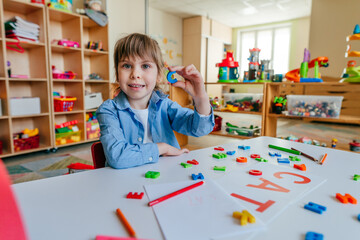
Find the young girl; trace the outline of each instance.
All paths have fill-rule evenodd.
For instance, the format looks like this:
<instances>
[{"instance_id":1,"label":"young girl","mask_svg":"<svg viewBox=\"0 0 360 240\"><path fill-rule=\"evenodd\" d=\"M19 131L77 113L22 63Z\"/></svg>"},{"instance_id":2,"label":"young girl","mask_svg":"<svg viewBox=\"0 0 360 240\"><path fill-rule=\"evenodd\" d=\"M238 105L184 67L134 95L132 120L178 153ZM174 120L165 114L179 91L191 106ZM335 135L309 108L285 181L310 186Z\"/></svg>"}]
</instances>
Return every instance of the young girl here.
<instances>
[{"instance_id":1,"label":"young girl","mask_svg":"<svg viewBox=\"0 0 360 240\"><path fill-rule=\"evenodd\" d=\"M175 136L173 130L183 134L197 137L205 135L211 132L214 126L214 117L201 75L193 65L168 67L170 71L175 71L184 78L185 82L177 82L172 85L183 89L192 96L196 111L183 107L167 98L165 94L160 91L157 85L163 78L164 63L158 43L146 35L134 33L118 40L115 46L114 57L114 63L117 81L121 92L113 99L105 101L97 110L97 117L100 124L101 134L101 139L108 165L114 168L127 168L157 162L160 155L173 156L189 152L189 150L180 148Z\"/></svg>"}]
</instances>

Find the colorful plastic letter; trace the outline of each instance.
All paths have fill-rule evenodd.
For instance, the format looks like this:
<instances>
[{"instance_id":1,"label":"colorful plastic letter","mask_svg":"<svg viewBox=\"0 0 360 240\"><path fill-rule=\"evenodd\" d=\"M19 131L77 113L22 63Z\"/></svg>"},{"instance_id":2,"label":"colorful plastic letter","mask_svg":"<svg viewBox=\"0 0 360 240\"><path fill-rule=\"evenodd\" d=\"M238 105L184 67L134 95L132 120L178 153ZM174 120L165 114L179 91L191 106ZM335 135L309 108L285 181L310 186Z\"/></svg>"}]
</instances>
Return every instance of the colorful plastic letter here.
<instances>
[{"instance_id":1,"label":"colorful plastic letter","mask_svg":"<svg viewBox=\"0 0 360 240\"><path fill-rule=\"evenodd\" d=\"M251 154L250 157L253 158L260 158L260 155L258 154Z\"/></svg>"},{"instance_id":2,"label":"colorful plastic letter","mask_svg":"<svg viewBox=\"0 0 360 240\"><path fill-rule=\"evenodd\" d=\"M245 163L247 162L247 158L245 157L238 157L237 159L236 157L236 162Z\"/></svg>"},{"instance_id":3,"label":"colorful plastic letter","mask_svg":"<svg viewBox=\"0 0 360 240\"><path fill-rule=\"evenodd\" d=\"M181 163L181 164L184 168L188 168L194 166L191 164L185 163Z\"/></svg>"},{"instance_id":4,"label":"colorful plastic letter","mask_svg":"<svg viewBox=\"0 0 360 240\"><path fill-rule=\"evenodd\" d=\"M218 167L220 166L214 166L213 170L220 171L225 171L226 170L226 166Z\"/></svg>"},{"instance_id":5,"label":"colorful plastic letter","mask_svg":"<svg viewBox=\"0 0 360 240\"><path fill-rule=\"evenodd\" d=\"M357 218L358 220L359 222L360 220L360 213Z\"/></svg>"},{"instance_id":6,"label":"colorful plastic letter","mask_svg":"<svg viewBox=\"0 0 360 240\"><path fill-rule=\"evenodd\" d=\"M355 174L353 180L358 181L360 180L360 175Z\"/></svg>"},{"instance_id":7,"label":"colorful plastic letter","mask_svg":"<svg viewBox=\"0 0 360 240\"><path fill-rule=\"evenodd\" d=\"M301 161L301 159L299 157L295 156L289 156L289 159L292 161Z\"/></svg>"},{"instance_id":8,"label":"colorful plastic letter","mask_svg":"<svg viewBox=\"0 0 360 240\"><path fill-rule=\"evenodd\" d=\"M281 153L277 152L275 154L276 157L281 157Z\"/></svg>"},{"instance_id":9,"label":"colorful plastic letter","mask_svg":"<svg viewBox=\"0 0 360 240\"><path fill-rule=\"evenodd\" d=\"M237 212L239 211L233 212L233 217L239 219L240 221L240 225L247 225L247 223L255 223L256 221L255 217L246 210L241 211L243 212Z\"/></svg>"},{"instance_id":10,"label":"colorful plastic letter","mask_svg":"<svg viewBox=\"0 0 360 240\"><path fill-rule=\"evenodd\" d=\"M174 77L174 73L175 75L176 71L169 71L167 75L167 80L171 83L176 83L178 80Z\"/></svg>"},{"instance_id":11,"label":"colorful plastic letter","mask_svg":"<svg viewBox=\"0 0 360 240\"><path fill-rule=\"evenodd\" d=\"M199 175L193 174L192 175L192 179L195 180L201 179L202 181L204 178L204 177L202 173L197 174Z\"/></svg>"},{"instance_id":12,"label":"colorful plastic letter","mask_svg":"<svg viewBox=\"0 0 360 240\"><path fill-rule=\"evenodd\" d=\"M305 238L305 240L323 240L323 234L312 232L307 232Z\"/></svg>"},{"instance_id":13,"label":"colorful plastic letter","mask_svg":"<svg viewBox=\"0 0 360 240\"><path fill-rule=\"evenodd\" d=\"M276 156L275 155L275 153L274 152L270 152L269 150L269 155L272 157Z\"/></svg>"},{"instance_id":14,"label":"colorful plastic letter","mask_svg":"<svg viewBox=\"0 0 360 240\"><path fill-rule=\"evenodd\" d=\"M234 155L236 151L227 151L226 154L229 155Z\"/></svg>"},{"instance_id":15,"label":"colorful plastic letter","mask_svg":"<svg viewBox=\"0 0 360 240\"><path fill-rule=\"evenodd\" d=\"M246 146L242 145L237 147L240 149L245 150L249 150L250 148L250 146Z\"/></svg>"},{"instance_id":16,"label":"colorful plastic letter","mask_svg":"<svg viewBox=\"0 0 360 240\"><path fill-rule=\"evenodd\" d=\"M142 199L144 194L144 192L141 192L139 195L137 192L131 193L133 192L129 192L126 198L133 199Z\"/></svg>"},{"instance_id":17,"label":"colorful plastic letter","mask_svg":"<svg viewBox=\"0 0 360 240\"><path fill-rule=\"evenodd\" d=\"M269 161L263 158L256 158L254 159L260 162L267 162Z\"/></svg>"},{"instance_id":18,"label":"colorful plastic letter","mask_svg":"<svg viewBox=\"0 0 360 240\"><path fill-rule=\"evenodd\" d=\"M353 204L357 204L357 199L356 199L352 196L350 194L346 193L345 196L341 195L340 193L336 193L336 197L338 200L344 204L350 203Z\"/></svg>"},{"instance_id":19,"label":"colorful plastic letter","mask_svg":"<svg viewBox=\"0 0 360 240\"><path fill-rule=\"evenodd\" d=\"M149 171L145 174L145 178L151 178L155 179L159 177L160 176L160 172L150 171Z\"/></svg>"},{"instance_id":20,"label":"colorful plastic letter","mask_svg":"<svg viewBox=\"0 0 360 240\"><path fill-rule=\"evenodd\" d=\"M251 175L256 175L257 176L262 175L262 172L259 170L250 170L249 173Z\"/></svg>"},{"instance_id":21,"label":"colorful plastic letter","mask_svg":"<svg viewBox=\"0 0 360 240\"><path fill-rule=\"evenodd\" d=\"M304 164L298 165L300 164L294 164L294 168L298 169L302 171L306 171L306 165Z\"/></svg>"},{"instance_id":22,"label":"colorful plastic letter","mask_svg":"<svg viewBox=\"0 0 360 240\"><path fill-rule=\"evenodd\" d=\"M323 211L326 211L326 207L321 205L315 204L317 203L310 202L304 206L305 209L315 212L319 214L322 214Z\"/></svg>"},{"instance_id":23,"label":"colorful plastic letter","mask_svg":"<svg viewBox=\"0 0 360 240\"><path fill-rule=\"evenodd\" d=\"M215 149L213 150L224 151L224 148L220 147L216 147L217 148L213 148Z\"/></svg>"},{"instance_id":24,"label":"colorful plastic letter","mask_svg":"<svg viewBox=\"0 0 360 240\"><path fill-rule=\"evenodd\" d=\"M199 164L198 161L197 161L194 159L192 160L187 161L188 164L198 165Z\"/></svg>"},{"instance_id":25,"label":"colorful plastic letter","mask_svg":"<svg viewBox=\"0 0 360 240\"><path fill-rule=\"evenodd\" d=\"M278 163L290 163L290 160L287 158L277 158Z\"/></svg>"},{"instance_id":26,"label":"colorful plastic letter","mask_svg":"<svg viewBox=\"0 0 360 240\"><path fill-rule=\"evenodd\" d=\"M215 158L220 159L225 158L228 156L224 153L218 153L211 155Z\"/></svg>"}]
</instances>

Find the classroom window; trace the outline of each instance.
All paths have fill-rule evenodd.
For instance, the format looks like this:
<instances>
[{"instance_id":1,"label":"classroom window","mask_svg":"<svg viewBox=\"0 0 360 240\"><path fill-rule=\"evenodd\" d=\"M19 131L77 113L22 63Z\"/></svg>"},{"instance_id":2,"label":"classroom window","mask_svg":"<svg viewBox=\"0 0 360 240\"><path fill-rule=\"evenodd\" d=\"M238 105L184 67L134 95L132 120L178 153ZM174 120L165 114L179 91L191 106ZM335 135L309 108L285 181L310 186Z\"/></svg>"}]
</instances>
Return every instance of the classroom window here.
<instances>
[{"instance_id":1,"label":"classroom window","mask_svg":"<svg viewBox=\"0 0 360 240\"><path fill-rule=\"evenodd\" d=\"M248 59L250 55L249 50L255 47L261 49L260 55L259 56L260 60L270 60L270 68L274 69L274 73L284 74L289 71L290 38L291 30L291 24L283 25L274 26L266 28L259 28L245 29L239 30L238 34L237 49L239 49L237 55L237 59L239 59L240 67L240 77L243 78L243 73L248 70L249 64Z\"/></svg>"}]
</instances>

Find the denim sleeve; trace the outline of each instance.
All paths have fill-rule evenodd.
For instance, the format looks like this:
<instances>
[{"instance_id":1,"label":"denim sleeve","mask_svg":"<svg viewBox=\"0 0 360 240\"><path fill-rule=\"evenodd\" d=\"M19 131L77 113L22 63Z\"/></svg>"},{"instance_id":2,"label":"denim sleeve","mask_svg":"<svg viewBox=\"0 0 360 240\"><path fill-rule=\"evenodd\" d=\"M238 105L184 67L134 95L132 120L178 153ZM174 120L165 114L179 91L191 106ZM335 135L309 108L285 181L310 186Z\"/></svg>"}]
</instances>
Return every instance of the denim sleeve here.
<instances>
[{"instance_id":1,"label":"denim sleeve","mask_svg":"<svg viewBox=\"0 0 360 240\"><path fill-rule=\"evenodd\" d=\"M110 167L118 169L127 168L143 165L149 163L153 163L158 162L159 156L158 146L154 143L138 144L130 144L128 139L125 138L121 125L116 113L117 111L112 105L105 102L97 111L97 117L100 124L100 128L101 132L100 140L102 143L107 162Z\"/></svg>"},{"instance_id":2,"label":"denim sleeve","mask_svg":"<svg viewBox=\"0 0 360 240\"><path fill-rule=\"evenodd\" d=\"M183 134L196 137L200 137L209 134L213 130L215 122L214 121L214 115L211 107L211 114L207 116L201 116L197 111L186 108L181 107L178 103L170 101L168 108L168 113L172 128L176 131Z\"/></svg>"}]
</instances>

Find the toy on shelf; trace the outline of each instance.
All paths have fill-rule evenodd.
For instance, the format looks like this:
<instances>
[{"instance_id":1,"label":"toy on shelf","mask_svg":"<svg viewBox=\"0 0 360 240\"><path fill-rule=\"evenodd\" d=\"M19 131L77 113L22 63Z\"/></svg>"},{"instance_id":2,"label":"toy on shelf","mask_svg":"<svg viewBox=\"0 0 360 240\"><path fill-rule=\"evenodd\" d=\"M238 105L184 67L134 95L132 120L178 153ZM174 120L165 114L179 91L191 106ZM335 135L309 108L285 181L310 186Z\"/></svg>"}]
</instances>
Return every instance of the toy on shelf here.
<instances>
[{"instance_id":1,"label":"toy on shelf","mask_svg":"<svg viewBox=\"0 0 360 240\"><path fill-rule=\"evenodd\" d=\"M210 101L209 99L211 105L214 110L216 110L220 109L220 105L219 98L217 97L214 98L210 97Z\"/></svg>"},{"instance_id":2,"label":"toy on shelf","mask_svg":"<svg viewBox=\"0 0 360 240\"><path fill-rule=\"evenodd\" d=\"M39 132L38 128L32 129L32 130L25 128L22 132L18 133L14 133L13 136L14 150L17 151L26 150L36 148L40 147L39 146Z\"/></svg>"},{"instance_id":3,"label":"toy on shelf","mask_svg":"<svg viewBox=\"0 0 360 240\"><path fill-rule=\"evenodd\" d=\"M347 42L354 40L360 40L360 28L358 24L356 24L353 33L353 35L348 36L346 39ZM348 43L347 48L347 50L345 54L345 57L360 57L360 51L350 51L351 49L351 47Z\"/></svg>"},{"instance_id":4,"label":"toy on shelf","mask_svg":"<svg viewBox=\"0 0 360 240\"><path fill-rule=\"evenodd\" d=\"M233 51L227 51L226 53L226 57L227 58L223 59L221 63L216 63L216 67L219 67L219 72L218 76L219 82L225 82L229 83L238 82L239 75L238 71L239 63L235 61L233 55Z\"/></svg>"},{"instance_id":5,"label":"toy on shelf","mask_svg":"<svg viewBox=\"0 0 360 240\"><path fill-rule=\"evenodd\" d=\"M286 73L285 78L290 81L297 82L323 82L320 75L319 71L319 67L327 67L329 66L327 57L318 57L310 61L310 53L305 47L304 52L304 59L301 65L300 69L295 69L290 71ZM308 78L308 71L310 68L314 68L314 78Z\"/></svg>"},{"instance_id":6,"label":"toy on shelf","mask_svg":"<svg viewBox=\"0 0 360 240\"><path fill-rule=\"evenodd\" d=\"M102 51L104 51L103 46L103 45L102 41L94 42L96 41L89 41L86 46L87 49Z\"/></svg>"},{"instance_id":7,"label":"toy on shelf","mask_svg":"<svg viewBox=\"0 0 360 240\"><path fill-rule=\"evenodd\" d=\"M219 115L214 115L215 120L215 124L213 130L214 131L220 131L222 126L222 117L218 116Z\"/></svg>"},{"instance_id":8,"label":"toy on shelf","mask_svg":"<svg viewBox=\"0 0 360 240\"><path fill-rule=\"evenodd\" d=\"M86 129L87 139L96 139L100 137L100 129L98 121L96 117L96 112L92 112L94 113L87 113L86 116Z\"/></svg>"},{"instance_id":9,"label":"toy on shelf","mask_svg":"<svg viewBox=\"0 0 360 240\"><path fill-rule=\"evenodd\" d=\"M50 0L50 3L48 3L48 7L51 8L67 12L72 13L72 0Z\"/></svg>"},{"instance_id":10,"label":"toy on shelf","mask_svg":"<svg viewBox=\"0 0 360 240\"><path fill-rule=\"evenodd\" d=\"M343 71L345 71L342 76L343 79L340 80L340 82L360 82L360 66L355 67L356 63L355 59L350 61L348 61L347 68Z\"/></svg>"},{"instance_id":11,"label":"toy on shelf","mask_svg":"<svg viewBox=\"0 0 360 240\"><path fill-rule=\"evenodd\" d=\"M61 71L58 69L53 65L52 68L52 75L54 79L75 79L75 78L77 74L71 71L64 71L66 72Z\"/></svg>"},{"instance_id":12,"label":"toy on shelf","mask_svg":"<svg viewBox=\"0 0 360 240\"><path fill-rule=\"evenodd\" d=\"M61 124L55 125L55 131L56 145L61 145L81 141L81 131L77 125L78 124L78 120L75 120L71 121L65 122Z\"/></svg>"},{"instance_id":13,"label":"toy on shelf","mask_svg":"<svg viewBox=\"0 0 360 240\"><path fill-rule=\"evenodd\" d=\"M90 73L85 80L103 80L103 79L99 74L95 73Z\"/></svg>"},{"instance_id":14,"label":"toy on shelf","mask_svg":"<svg viewBox=\"0 0 360 240\"><path fill-rule=\"evenodd\" d=\"M290 135L284 138L285 137L279 137L279 138L291 141L304 143L306 144L310 144L312 145L325 147L328 146L324 143L320 143L318 140L307 138L309 137L303 137L299 138L293 135Z\"/></svg>"},{"instance_id":15,"label":"toy on shelf","mask_svg":"<svg viewBox=\"0 0 360 240\"><path fill-rule=\"evenodd\" d=\"M352 151L356 152L360 152L360 143L358 142L356 141L358 140L353 140L353 141L349 143L350 149Z\"/></svg>"},{"instance_id":16,"label":"toy on shelf","mask_svg":"<svg viewBox=\"0 0 360 240\"><path fill-rule=\"evenodd\" d=\"M58 40L57 44L61 46L68 47L79 48L80 46L80 44L79 43L75 41L71 41L66 39L61 39L63 40Z\"/></svg>"},{"instance_id":17,"label":"toy on shelf","mask_svg":"<svg viewBox=\"0 0 360 240\"><path fill-rule=\"evenodd\" d=\"M239 127L228 122L226 122L226 132L230 133L228 134L233 134L237 135L253 137L254 136L260 136L260 128L257 126L250 125L250 127Z\"/></svg>"},{"instance_id":18,"label":"toy on shelf","mask_svg":"<svg viewBox=\"0 0 360 240\"><path fill-rule=\"evenodd\" d=\"M333 138L331 142L331 146L332 148L336 148L336 145L338 140L335 138Z\"/></svg>"},{"instance_id":19,"label":"toy on shelf","mask_svg":"<svg viewBox=\"0 0 360 240\"><path fill-rule=\"evenodd\" d=\"M270 82L274 80L274 70L269 68L270 60L261 60L261 65L259 62L260 59L259 56L261 49L257 48L252 48L254 49L249 49L250 55L249 59L248 57L249 63L249 70L244 72L243 82ZM278 75L277 77L277 81L282 81L282 76Z\"/></svg>"},{"instance_id":20,"label":"toy on shelf","mask_svg":"<svg viewBox=\"0 0 360 240\"><path fill-rule=\"evenodd\" d=\"M63 112L72 111L74 106L74 104L77 99L76 97L72 97L66 96L67 97L61 96L58 92L54 92L54 108L55 112Z\"/></svg>"},{"instance_id":21,"label":"toy on shelf","mask_svg":"<svg viewBox=\"0 0 360 240\"><path fill-rule=\"evenodd\" d=\"M275 96L274 100L273 111L274 112L277 114L281 114L285 109L287 100L286 98L280 97Z\"/></svg>"},{"instance_id":22,"label":"toy on shelf","mask_svg":"<svg viewBox=\"0 0 360 240\"><path fill-rule=\"evenodd\" d=\"M44 5L45 4L45 0L31 0L31 3L43 4Z\"/></svg>"},{"instance_id":23,"label":"toy on shelf","mask_svg":"<svg viewBox=\"0 0 360 240\"><path fill-rule=\"evenodd\" d=\"M9 61L7 61L7 69L8 77L11 78L17 78L28 79L29 77L28 75L14 74L12 74L11 69L11 62Z\"/></svg>"},{"instance_id":24,"label":"toy on shelf","mask_svg":"<svg viewBox=\"0 0 360 240\"><path fill-rule=\"evenodd\" d=\"M232 111L230 112L246 111L259 112L262 106L263 98L263 94L238 93L224 93L224 98L225 108L222 108L221 111Z\"/></svg>"}]
</instances>

